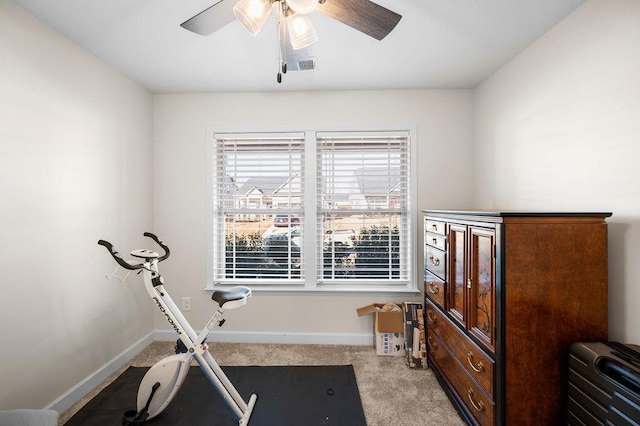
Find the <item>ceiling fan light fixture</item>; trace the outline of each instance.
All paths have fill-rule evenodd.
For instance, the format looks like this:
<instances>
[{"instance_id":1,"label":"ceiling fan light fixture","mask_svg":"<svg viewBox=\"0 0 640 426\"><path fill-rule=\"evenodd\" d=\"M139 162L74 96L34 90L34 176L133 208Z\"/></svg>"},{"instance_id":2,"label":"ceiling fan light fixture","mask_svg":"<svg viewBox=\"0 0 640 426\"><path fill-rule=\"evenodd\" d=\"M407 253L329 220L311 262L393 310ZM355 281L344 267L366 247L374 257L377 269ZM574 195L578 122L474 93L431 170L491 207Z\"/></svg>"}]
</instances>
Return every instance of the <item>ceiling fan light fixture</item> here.
<instances>
[{"instance_id":1,"label":"ceiling fan light fixture","mask_svg":"<svg viewBox=\"0 0 640 426\"><path fill-rule=\"evenodd\" d=\"M296 14L298 13L289 15L286 19L286 23L292 47L295 51L306 47L312 44L318 40L317 34L308 15L301 14Z\"/></svg>"},{"instance_id":2,"label":"ceiling fan light fixture","mask_svg":"<svg viewBox=\"0 0 640 426\"><path fill-rule=\"evenodd\" d=\"M308 14L315 10L320 0L286 0L286 4L295 12L301 14Z\"/></svg>"},{"instance_id":3,"label":"ceiling fan light fixture","mask_svg":"<svg viewBox=\"0 0 640 426\"><path fill-rule=\"evenodd\" d=\"M271 9L271 2L268 0L240 0L233 6L233 13L248 33L254 36L260 32L264 26L270 15Z\"/></svg>"}]
</instances>

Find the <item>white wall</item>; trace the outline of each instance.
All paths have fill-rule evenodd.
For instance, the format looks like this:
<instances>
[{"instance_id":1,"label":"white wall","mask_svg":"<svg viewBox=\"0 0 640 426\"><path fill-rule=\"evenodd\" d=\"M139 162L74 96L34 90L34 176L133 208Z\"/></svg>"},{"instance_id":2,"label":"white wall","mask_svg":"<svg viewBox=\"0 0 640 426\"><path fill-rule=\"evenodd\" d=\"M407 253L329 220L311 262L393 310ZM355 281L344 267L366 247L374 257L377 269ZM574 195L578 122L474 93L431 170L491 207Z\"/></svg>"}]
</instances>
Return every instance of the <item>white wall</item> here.
<instances>
[{"instance_id":1,"label":"white wall","mask_svg":"<svg viewBox=\"0 0 640 426\"><path fill-rule=\"evenodd\" d=\"M609 229L609 339L640 343L640 198L637 193L640 180L640 58L640 0L590 0L477 88L475 107L475 203L482 208L497 208L613 212Z\"/></svg>"},{"instance_id":2,"label":"white wall","mask_svg":"<svg viewBox=\"0 0 640 426\"><path fill-rule=\"evenodd\" d=\"M19 408L42 408L151 332L153 323L152 307L137 279L123 285L118 281L106 281L104 275L114 269L114 263L103 248L95 244L99 238L111 239L124 249L138 244L143 231L150 229L152 220L152 167L152 99L150 94L100 61L28 15L8 1L0 0L0 272L0 409Z\"/></svg>"},{"instance_id":3,"label":"white wall","mask_svg":"<svg viewBox=\"0 0 640 426\"><path fill-rule=\"evenodd\" d=\"M468 208L472 201L472 95L470 91L392 91L378 92L351 92L317 92L173 95L156 95L154 102L154 227L158 234L172 249L172 257L163 264L168 281L166 286L176 301L186 296L192 297L193 310L185 315L195 327L201 327L212 313L213 303L204 291L207 273L207 192L206 157L207 129L244 130L311 129L352 126L361 127L406 124L418 126L418 208ZM372 318L357 318L355 308L374 302L420 300L419 295L327 294L259 294L254 296L248 305L237 311L229 311L224 330L241 335L244 340L264 341L347 342L371 334ZM416 276L421 285L421 234L419 230L417 239L419 252ZM170 329L164 318L156 313L155 329Z\"/></svg>"}]
</instances>

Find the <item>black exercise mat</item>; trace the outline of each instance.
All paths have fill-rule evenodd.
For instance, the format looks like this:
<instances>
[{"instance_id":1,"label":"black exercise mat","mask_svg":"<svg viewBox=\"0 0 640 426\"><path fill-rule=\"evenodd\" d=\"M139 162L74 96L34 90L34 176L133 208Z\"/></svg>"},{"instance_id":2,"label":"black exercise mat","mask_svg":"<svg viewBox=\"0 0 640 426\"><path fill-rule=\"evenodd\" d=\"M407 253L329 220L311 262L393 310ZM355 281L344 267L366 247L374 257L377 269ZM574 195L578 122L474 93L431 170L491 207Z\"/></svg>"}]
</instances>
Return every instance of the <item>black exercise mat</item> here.
<instances>
[{"instance_id":1,"label":"black exercise mat","mask_svg":"<svg viewBox=\"0 0 640 426\"><path fill-rule=\"evenodd\" d=\"M246 402L252 392L258 395L249 426L291 426L336 425L353 426L366 425L354 372L351 365L341 366L278 366L222 367L225 372ZM159 416L146 422L150 426L208 425L225 426L238 425L238 421L199 368L191 367L184 384L169 406ZM148 368L130 367L88 403L65 424L70 425L121 425L123 412L135 408L138 385Z\"/></svg>"}]
</instances>

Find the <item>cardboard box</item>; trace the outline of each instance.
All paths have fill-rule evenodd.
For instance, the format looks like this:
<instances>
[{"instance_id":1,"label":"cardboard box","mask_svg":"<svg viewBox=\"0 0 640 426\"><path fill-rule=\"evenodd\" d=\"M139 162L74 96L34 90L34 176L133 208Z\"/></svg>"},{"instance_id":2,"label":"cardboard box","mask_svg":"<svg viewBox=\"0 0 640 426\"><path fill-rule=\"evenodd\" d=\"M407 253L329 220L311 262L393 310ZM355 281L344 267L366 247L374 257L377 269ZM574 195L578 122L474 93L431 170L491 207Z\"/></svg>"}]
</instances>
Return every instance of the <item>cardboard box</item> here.
<instances>
[{"instance_id":1,"label":"cardboard box","mask_svg":"<svg viewBox=\"0 0 640 426\"><path fill-rule=\"evenodd\" d=\"M385 304L373 304L357 309L358 316L374 314L374 345L376 350L376 354L382 356L405 356L404 324L402 311L390 312L386 312L380 311Z\"/></svg>"},{"instance_id":2,"label":"cardboard box","mask_svg":"<svg viewBox=\"0 0 640 426\"><path fill-rule=\"evenodd\" d=\"M400 333L383 333L375 332L375 344L376 354L380 356L405 356L405 342L404 335Z\"/></svg>"},{"instance_id":3,"label":"cardboard box","mask_svg":"<svg viewBox=\"0 0 640 426\"><path fill-rule=\"evenodd\" d=\"M424 322L424 312L421 304L414 302L403 302L402 306L403 310L405 331L406 361L409 368L420 368L424 369L428 368L426 360L426 344Z\"/></svg>"}]
</instances>

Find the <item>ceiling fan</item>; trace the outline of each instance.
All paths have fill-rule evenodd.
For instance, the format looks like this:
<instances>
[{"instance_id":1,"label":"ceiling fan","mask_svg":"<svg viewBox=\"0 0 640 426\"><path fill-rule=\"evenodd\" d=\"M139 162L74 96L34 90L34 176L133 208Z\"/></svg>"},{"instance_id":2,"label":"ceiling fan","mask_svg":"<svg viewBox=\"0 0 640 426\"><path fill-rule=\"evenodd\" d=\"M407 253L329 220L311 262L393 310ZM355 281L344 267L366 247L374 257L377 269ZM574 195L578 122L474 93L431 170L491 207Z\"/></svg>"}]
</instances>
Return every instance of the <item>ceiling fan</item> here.
<instances>
[{"instance_id":1,"label":"ceiling fan","mask_svg":"<svg viewBox=\"0 0 640 426\"><path fill-rule=\"evenodd\" d=\"M380 41L390 33L401 19L400 15L369 0L221 0L181 24L183 28L201 35L209 35L237 19L248 32L255 36L260 32L270 16L273 6L277 5L277 21L280 49L280 68L276 81L281 82L282 74L290 70L294 71L315 69L315 59L310 57L306 48L317 40L317 35L308 14L318 11Z\"/></svg>"}]
</instances>

